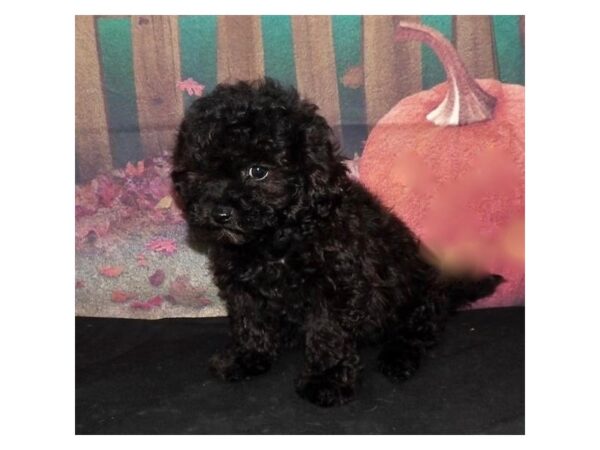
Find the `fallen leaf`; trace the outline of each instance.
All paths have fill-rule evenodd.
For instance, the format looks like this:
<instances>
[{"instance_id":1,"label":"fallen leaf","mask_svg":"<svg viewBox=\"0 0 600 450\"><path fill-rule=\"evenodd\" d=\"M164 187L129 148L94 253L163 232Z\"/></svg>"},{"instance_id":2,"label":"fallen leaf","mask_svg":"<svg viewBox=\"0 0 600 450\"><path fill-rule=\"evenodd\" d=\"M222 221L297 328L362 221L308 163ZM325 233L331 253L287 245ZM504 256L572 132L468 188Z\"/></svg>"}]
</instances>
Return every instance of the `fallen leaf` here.
<instances>
[{"instance_id":1,"label":"fallen leaf","mask_svg":"<svg viewBox=\"0 0 600 450\"><path fill-rule=\"evenodd\" d=\"M205 290L197 288L192 285L188 276L179 276L170 284L169 290L168 301L177 304L192 306L205 306L211 304L210 300L207 299L205 295Z\"/></svg>"},{"instance_id":2,"label":"fallen leaf","mask_svg":"<svg viewBox=\"0 0 600 450\"><path fill-rule=\"evenodd\" d=\"M84 282L80 280L76 280L76 289L84 288L85 286Z\"/></svg>"},{"instance_id":3,"label":"fallen leaf","mask_svg":"<svg viewBox=\"0 0 600 450\"><path fill-rule=\"evenodd\" d=\"M168 195L164 197L156 204L155 208L158 209L167 209L171 207L173 203L173 198L169 195Z\"/></svg>"},{"instance_id":4,"label":"fallen leaf","mask_svg":"<svg viewBox=\"0 0 600 450\"><path fill-rule=\"evenodd\" d=\"M98 196L99 204L105 207L111 207L115 199L120 195L121 191L121 186L115 182L112 178L108 176L103 174L97 178L97 182L96 195Z\"/></svg>"},{"instance_id":5,"label":"fallen leaf","mask_svg":"<svg viewBox=\"0 0 600 450\"><path fill-rule=\"evenodd\" d=\"M145 170L144 162L143 160L138 162L135 166L130 162L127 163L125 170L125 174L129 177L137 177L142 176Z\"/></svg>"},{"instance_id":6,"label":"fallen leaf","mask_svg":"<svg viewBox=\"0 0 600 450\"><path fill-rule=\"evenodd\" d=\"M159 286L163 283L165 279L165 275L164 271L159 269L154 272L149 278L149 280L152 286L158 287Z\"/></svg>"},{"instance_id":7,"label":"fallen leaf","mask_svg":"<svg viewBox=\"0 0 600 450\"><path fill-rule=\"evenodd\" d=\"M173 253L177 250L177 246L175 240L171 239L162 238L158 238L151 241L146 244L146 248L157 252L164 253L169 255Z\"/></svg>"},{"instance_id":8,"label":"fallen leaf","mask_svg":"<svg viewBox=\"0 0 600 450\"><path fill-rule=\"evenodd\" d=\"M116 290L112 292L111 296L111 300L114 302L119 303L123 303L127 301L135 298L136 296L134 293L128 292L121 290Z\"/></svg>"},{"instance_id":9,"label":"fallen leaf","mask_svg":"<svg viewBox=\"0 0 600 450\"><path fill-rule=\"evenodd\" d=\"M187 78L186 80L180 81L176 83L177 88L188 93L188 95L201 96L204 90L205 86L200 84L192 78Z\"/></svg>"},{"instance_id":10,"label":"fallen leaf","mask_svg":"<svg viewBox=\"0 0 600 450\"><path fill-rule=\"evenodd\" d=\"M352 66L346 71L341 80L343 85L347 88L356 89L362 86L364 82L364 74L362 66Z\"/></svg>"},{"instance_id":11,"label":"fallen leaf","mask_svg":"<svg viewBox=\"0 0 600 450\"><path fill-rule=\"evenodd\" d=\"M100 274L101 274L106 277L113 278L119 277L123 271L123 268L115 266L107 266L99 269Z\"/></svg>"},{"instance_id":12,"label":"fallen leaf","mask_svg":"<svg viewBox=\"0 0 600 450\"><path fill-rule=\"evenodd\" d=\"M160 296L156 296L144 302L141 302L137 301L132 303L130 307L137 309L141 309L148 310L162 305L163 301L161 297Z\"/></svg>"}]
</instances>

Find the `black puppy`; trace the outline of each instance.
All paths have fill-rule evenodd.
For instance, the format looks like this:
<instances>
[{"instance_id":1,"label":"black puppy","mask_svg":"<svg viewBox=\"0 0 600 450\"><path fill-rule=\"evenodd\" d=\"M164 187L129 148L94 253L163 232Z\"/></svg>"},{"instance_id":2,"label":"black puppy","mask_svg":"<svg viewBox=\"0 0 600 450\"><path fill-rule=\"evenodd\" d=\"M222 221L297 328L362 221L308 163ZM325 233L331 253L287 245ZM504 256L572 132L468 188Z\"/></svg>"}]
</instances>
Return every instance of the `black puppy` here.
<instances>
[{"instance_id":1,"label":"black puppy","mask_svg":"<svg viewBox=\"0 0 600 450\"><path fill-rule=\"evenodd\" d=\"M305 346L305 365L295 387L300 395L323 407L345 403L355 395L361 367L357 347L364 342L379 342L383 345L377 367L392 380L404 380L415 372L426 349L434 344L450 311L492 293L503 278L496 275L445 278L433 264L407 226L379 203L362 185L350 179L327 122L317 112L317 106L299 98L298 93L268 79L260 82L217 86L211 94L194 101L181 125L174 156L172 177L193 236L206 242L216 283L227 306L231 327L231 345L209 361L213 372L225 380L240 380L267 371L285 346L300 342Z\"/></svg>"}]
</instances>

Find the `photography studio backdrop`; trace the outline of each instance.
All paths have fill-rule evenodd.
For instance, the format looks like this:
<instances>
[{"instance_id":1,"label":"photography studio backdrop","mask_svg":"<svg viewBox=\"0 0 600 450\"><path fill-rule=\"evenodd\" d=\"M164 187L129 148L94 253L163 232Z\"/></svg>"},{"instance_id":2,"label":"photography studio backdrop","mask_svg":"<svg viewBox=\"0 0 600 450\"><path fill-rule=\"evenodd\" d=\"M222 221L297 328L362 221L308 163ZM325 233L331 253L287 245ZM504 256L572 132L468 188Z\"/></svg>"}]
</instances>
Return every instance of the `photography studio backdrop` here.
<instances>
[{"instance_id":1,"label":"photography studio backdrop","mask_svg":"<svg viewBox=\"0 0 600 450\"><path fill-rule=\"evenodd\" d=\"M75 21L76 43L76 278L75 282L76 314L86 316L151 318L216 316L226 314L210 277L205 256L187 247L185 224L171 197L169 156L184 109L219 82L268 76L297 87L302 94L315 102L334 129L343 150L356 167L370 131L401 99L446 81L444 70L434 53L417 42L396 42L393 34L398 21L414 21L435 28L452 41L470 73L476 78L494 78L504 83L524 85L524 16L78 16ZM506 297L480 301L482 307L523 304L525 295L521 287Z\"/></svg>"}]
</instances>

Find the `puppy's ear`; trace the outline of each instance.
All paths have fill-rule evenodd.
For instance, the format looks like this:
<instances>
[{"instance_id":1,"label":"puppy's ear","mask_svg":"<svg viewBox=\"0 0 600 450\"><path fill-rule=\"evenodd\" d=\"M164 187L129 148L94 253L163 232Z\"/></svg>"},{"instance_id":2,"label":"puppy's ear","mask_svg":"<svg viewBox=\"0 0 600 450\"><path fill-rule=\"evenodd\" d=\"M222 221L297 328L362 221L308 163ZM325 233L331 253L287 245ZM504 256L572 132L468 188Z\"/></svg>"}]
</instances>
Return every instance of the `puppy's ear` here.
<instances>
[{"instance_id":1,"label":"puppy's ear","mask_svg":"<svg viewBox=\"0 0 600 450\"><path fill-rule=\"evenodd\" d=\"M347 170L342 163L338 151L339 147L331 129L324 118L314 112L316 107L312 106L310 116L303 128L304 135L303 162L307 185L307 192L311 205L320 216L327 216L341 193L341 184Z\"/></svg>"}]
</instances>

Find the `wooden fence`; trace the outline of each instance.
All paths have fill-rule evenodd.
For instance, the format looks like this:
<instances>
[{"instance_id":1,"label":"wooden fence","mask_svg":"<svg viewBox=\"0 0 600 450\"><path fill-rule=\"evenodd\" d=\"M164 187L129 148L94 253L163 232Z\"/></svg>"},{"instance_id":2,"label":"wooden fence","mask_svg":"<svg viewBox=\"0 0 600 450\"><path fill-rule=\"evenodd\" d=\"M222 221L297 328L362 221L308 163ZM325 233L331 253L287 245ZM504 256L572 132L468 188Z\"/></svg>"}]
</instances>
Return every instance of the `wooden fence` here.
<instances>
[{"instance_id":1,"label":"wooden fence","mask_svg":"<svg viewBox=\"0 0 600 450\"><path fill-rule=\"evenodd\" d=\"M416 43L398 43L394 41L394 27L399 20L420 22L436 28L453 41L471 73L477 78L497 78L504 82L524 84L524 16L115 16L76 16L76 178L79 183L86 181L105 171L167 151L171 148L179 121L193 97L177 88L177 82L191 77L211 90L218 82L269 76L297 87L301 93L315 102L338 134L346 154L360 152L370 127L401 98L444 81L445 75L437 59L429 50Z\"/></svg>"}]
</instances>

